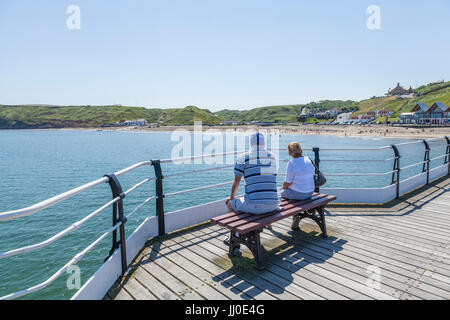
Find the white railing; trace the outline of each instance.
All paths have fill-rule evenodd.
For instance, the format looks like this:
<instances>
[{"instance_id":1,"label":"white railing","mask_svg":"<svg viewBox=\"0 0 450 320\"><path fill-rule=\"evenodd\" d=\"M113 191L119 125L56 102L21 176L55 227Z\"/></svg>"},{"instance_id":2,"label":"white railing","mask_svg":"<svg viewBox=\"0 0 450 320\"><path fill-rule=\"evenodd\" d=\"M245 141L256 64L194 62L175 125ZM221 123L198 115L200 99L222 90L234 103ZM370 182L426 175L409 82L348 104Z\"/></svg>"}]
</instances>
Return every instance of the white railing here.
<instances>
[{"instance_id":1,"label":"white railing","mask_svg":"<svg viewBox=\"0 0 450 320\"><path fill-rule=\"evenodd\" d=\"M162 175L161 164L175 163L184 161L240 154L244 151L217 154L194 156L181 158L145 161L137 163L111 175L117 177L123 175L143 166L152 165L155 170L155 177L149 177L137 183L123 193L115 194L114 198L75 223L46 240L38 243L0 253L0 259L22 254L44 248L79 228L86 222L103 211L110 206L116 206L123 201L124 197L148 182L156 181L156 194L147 198L132 210L129 214L118 220L114 226L110 228L92 243L76 255L66 264L45 281L30 288L1 297L0 300L17 298L40 290L46 287L63 274L71 265L75 264L94 247L112 233L123 227L127 220L152 200L156 200L156 211L160 225L160 234L164 234L164 213L158 203L162 204L163 198L229 185L231 181L163 194L162 189L162 180L186 175L226 169L234 167L230 165L176 173L165 176ZM450 174L450 140L446 137L442 138L427 139L432 141L445 139L447 143L446 153L430 159L430 149L426 140L401 143L395 145L372 148L313 148L304 150L314 152L314 161L318 168L321 161L370 162L385 162L394 161L393 170L380 173L351 173L325 174L329 176L381 176L392 175L392 184L397 184L397 193L395 197L399 197L399 188L400 180L399 175L401 171L422 164L428 175L430 170L430 162L436 160L444 158L444 164L448 164ZM104 183L111 183L111 177L106 176L78 187L25 208L0 213L0 221L12 220L34 214ZM381 151L390 149L394 151L395 156L387 159L328 159L320 160L318 151ZM419 162L402 167L399 166L400 156L397 146L425 143L425 150L424 161ZM124 250L125 242L121 233L120 249ZM123 251L122 262L126 259L126 251ZM123 268L123 274L127 271ZM273 149L278 151L283 149Z\"/></svg>"}]
</instances>

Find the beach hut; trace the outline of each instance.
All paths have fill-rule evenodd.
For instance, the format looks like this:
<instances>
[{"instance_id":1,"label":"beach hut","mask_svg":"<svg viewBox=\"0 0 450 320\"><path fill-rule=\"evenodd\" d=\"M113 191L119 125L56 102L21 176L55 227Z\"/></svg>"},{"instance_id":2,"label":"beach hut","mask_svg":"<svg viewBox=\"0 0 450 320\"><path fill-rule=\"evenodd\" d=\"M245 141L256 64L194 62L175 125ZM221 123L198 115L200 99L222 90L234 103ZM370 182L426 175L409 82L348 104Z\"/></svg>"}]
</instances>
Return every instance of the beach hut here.
<instances>
[{"instance_id":1,"label":"beach hut","mask_svg":"<svg viewBox=\"0 0 450 320\"><path fill-rule=\"evenodd\" d=\"M428 110L427 112L429 115L431 125L432 124L447 124L448 120L449 112L448 113L449 108L446 107L443 103L439 102L435 102Z\"/></svg>"},{"instance_id":2,"label":"beach hut","mask_svg":"<svg viewBox=\"0 0 450 320\"><path fill-rule=\"evenodd\" d=\"M413 107L414 108L410 111L414 113L414 122L417 124L426 124L430 122L429 115L427 112L429 108L427 104L423 103L418 103Z\"/></svg>"}]
</instances>

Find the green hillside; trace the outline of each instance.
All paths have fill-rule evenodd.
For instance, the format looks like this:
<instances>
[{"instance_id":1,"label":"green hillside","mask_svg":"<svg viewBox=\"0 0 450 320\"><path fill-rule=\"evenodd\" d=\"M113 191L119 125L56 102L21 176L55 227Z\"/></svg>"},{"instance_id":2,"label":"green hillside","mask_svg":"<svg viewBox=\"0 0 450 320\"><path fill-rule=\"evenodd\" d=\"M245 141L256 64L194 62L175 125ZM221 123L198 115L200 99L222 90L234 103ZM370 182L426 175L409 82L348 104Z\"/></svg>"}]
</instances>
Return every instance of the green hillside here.
<instances>
[{"instance_id":1,"label":"green hillside","mask_svg":"<svg viewBox=\"0 0 450 320\"><path fill-rule=\"evenodd\" d=\"M121 120L145 119L149 122L155 122L159 121L163 124L173 125L182 124L192 124L194 120L201 120L206 124L215 124L220 123L222 119L214 115L208 110L204 110L191 106L181 109L148 109L141 107L119 106L60 106L38 105L28 105L12 106L0 105L0 128L51 128L74 127L98 127L102 125L114 123Z\"/></svg>"},{"instance_id":2,"label":"green hillside","mask_svg":"<svg viewBox=\"0 0 450 320\"><path fill-rule=\"evenodd\" d=\"M14 106L0 105L0 128L51 128L74 127L98 127L102 125L111 124L121 120L145 119L149 122L158 122L163 125L191 125L196 120L200 120L205 124L218 124L226 120L237 120L241 122L259 121L264 122L295 122L302 109L306 107L326 110L335 107L344 107L352 105L355 101L336 101L327 100L320 102L314 102L302 105L270 106L243 111L231 110L224 110L214 113L206 109L201 109L194 106L190 106L183 108L161 109L148 109L141 107L122 106L118 105L110 106L62 106L40 105L20 105Z\"/></svg>"},{"instance_id":3,"label":"green hillside","mask_svg":"<svg viewBox=\"0 0 450 320\"><path fill-rule=\"evenodd\" d=\"M215 112L215 115L227 120L235 120L241 122L261 121L262 122L282 122L295 121L297 116L301 113L301 105L287 105L285 106L272 106L256 108L254 109L241 111L237 110L228 110L226 109L221 111Z\"/></svg>"},{"instance_id":4,"label":"green hillside","mask_svg":"<svg viewBox=\"0 0 450 320\"><path fill-rule=\"evenodd\" d=\"M412 98L401 98L397 96L385 97L380 97L363 100L355 104L359 110L356 114L363 114L370 111L381 110L391 110L395 112L392 118L397 118L401 114L399 113L410 112L416 103L422 102L430 106L435 102L441 102L446 105L450 105L450 81L435 85L422 86L414 90L417 94L421 94L420 96L416 96Z\"/></svg>"},{"instance_id":5,"label":"green hillside","mask_svg":"<svg viewBox=\"0 0 450 320\"><path fill-rule=\"evenodd\" d=\"M106 123L113 123L121 119L134 119L141 118L152 119L157 117L157 112L150 112L144 108L129 107L123 106L66 106L62 107L43 105L23 105L19 106L0 106L0 128L43 128L66 127L88 127L99 126Z\"/></svg>"},{"instance_id":6,"label":"green hillside","mask_svg":"<svg viewBox=\"0 0 450 320\"><path fill-rule=\"evenodd\" d=\"M168 109L162 110L160 119L164 124L171 125L192 125L194 122L194 120L201 120L205 124L218 124L223 121L221 118L215 115L206 109L200 109L194 106L189 106L182 109Z\"/></svg>"},{"instance_id":7,"label":"green hillside","mask_svg":"<svg viewBox=\"0 0 450 320\"><path fill-rule=\"evenodd\" d=\"M226 109L213 113L206 109L201 109L194 106L190 106L183 108L161 109L150 109L138 107L114 105L98 106L63 106L41 105L0 105L0 129L9 128L17 129L24 128L51 128L74 127L98 127L103 125L112 124L120 120L145 119L149 122L157 122L163 125L191 125L196 120L200 120L205 124L218 124L226 120L233 120L241 122L296 122L298 117L304 108L312 112L323 111L336 107L342 110L357 110L356 114L363 114L369 111L382 110L393 110L395 114L389 118L394 121L402 112L410 112L414 105L419 102L424 102L430 106L438 101L450 106L450 81L420 86L414 90L416 96L412 98L401 98L396 96L388 97L376 97L357 102L349 100L327 100L305 104L273 106L261 107L243 111ZM317 119L307 119L307 123L315 122Z\"/></svg>"},{"instance_id":8,"label":"green hillside","mask_svg":"<svg viewBox=\"0 0 450 320\"><path fill-rule=\"evenodd\" d=\"M326 100L319 102L313 102L306 104L275 106L271 106L256 108L249 110L240 111L236 110L229 110L227 109L215 112L215 115L227 120L234 120L242 122L260 121L263 122L296 122L303 108L313 109L328 110L335 107L342 108L349 107L355 104L355 102L350 100L345 101L337 100Z\"/></svg>"}]
</instances>

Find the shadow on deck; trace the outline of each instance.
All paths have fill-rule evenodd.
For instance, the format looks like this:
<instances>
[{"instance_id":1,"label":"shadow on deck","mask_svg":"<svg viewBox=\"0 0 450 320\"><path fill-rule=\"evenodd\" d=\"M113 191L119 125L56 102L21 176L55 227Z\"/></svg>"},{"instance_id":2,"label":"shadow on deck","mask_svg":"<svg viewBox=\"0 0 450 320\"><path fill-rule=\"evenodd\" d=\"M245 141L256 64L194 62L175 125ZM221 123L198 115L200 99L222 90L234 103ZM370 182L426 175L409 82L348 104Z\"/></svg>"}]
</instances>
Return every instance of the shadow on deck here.
<instances>
[{"instance_id":1,"label":"shadow on deck","mask_svg":"<svg viewBox=\"0 0 450 320\"><path fill-rule=\"evenodd\" d=\"M329 236L326 240L320 236L320 231L314 222L302 221L301 230L295 231L290 230L290 219L281 220L261 233L266 271L257 271L252 266L252 254L242 247L242 256L229 258L227 246L221 241L229 230L207 223L172 233L162 238L149 240L133 263L127 276L117 282L106 295L105 299L261 299L450 299L450 230L449 193L450 179L439 179L429 186L417 190L384 206L329 206L326 218Z\"/></svg>"}]
</instances>

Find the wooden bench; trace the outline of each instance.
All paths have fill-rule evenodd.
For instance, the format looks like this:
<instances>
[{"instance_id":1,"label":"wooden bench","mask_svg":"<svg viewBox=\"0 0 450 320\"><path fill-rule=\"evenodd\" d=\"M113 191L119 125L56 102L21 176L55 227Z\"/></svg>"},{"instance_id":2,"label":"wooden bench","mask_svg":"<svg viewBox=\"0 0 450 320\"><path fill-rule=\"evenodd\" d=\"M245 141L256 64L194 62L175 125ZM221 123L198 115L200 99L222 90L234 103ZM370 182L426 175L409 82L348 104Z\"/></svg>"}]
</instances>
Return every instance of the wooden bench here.
<instances>
[{"instance_id":1,"label":"wooden bench","mask_svg":"<svg viewBox=\"0 0 450 320\"><path fill-rule=\"evenodd\" d=\"M322 231L322 236L327 237L325 218L323 208L331 201L335 200L337 196L314 193L310 199L300 201L283 199L281 204L282 210L261 215L257 215L245 213L236 213L232 211L226 214L211 219L211 222L230 229L230 236L226 244L229 245L229 256L235 255L235 250L239 250L241 243L248 247L254 256L255 266L258 270L263 270L260 236L263 228L282 219L293 216L293 220L291 228L296 231L299 227L299 222L304 218L309 218L315 221Z\"/></svg>"}]
</instances>

